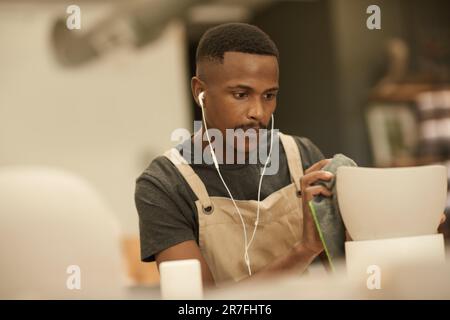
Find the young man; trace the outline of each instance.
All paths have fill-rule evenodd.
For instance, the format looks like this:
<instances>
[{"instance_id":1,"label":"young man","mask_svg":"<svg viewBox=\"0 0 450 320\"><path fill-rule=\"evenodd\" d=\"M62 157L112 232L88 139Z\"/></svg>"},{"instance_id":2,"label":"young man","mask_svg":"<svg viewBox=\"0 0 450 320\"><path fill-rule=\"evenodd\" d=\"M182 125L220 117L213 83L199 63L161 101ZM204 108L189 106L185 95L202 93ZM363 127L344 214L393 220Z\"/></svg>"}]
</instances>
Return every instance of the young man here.
<instances>
[{"instance_id":1,"label":"young man","mask_svg":"<svg viewBox=\"0 0 450 320\"><path fill-rule=\"evenodd\" d=\"M211 162L194 163L195 143L200 141L200 154L209 150L209 143L204 134L206 124L208 131L213 129L221 133L225 140L227 129L260 130L268 127L276 106L276 101L279 85L279 55L276 46L266 34L255 26L239 23L232 23L218 26L207 31L202 38L197 49L197 71L191 82L192 94L204 112L204 125L197 133L177 147L177 151L156 158L137 180L135 199L140 221L140 232L142 260L160 263L167 260L198 259L201 264L204 284L213 284L232 280L237 281L247 278L251 275L250 279L271 275L287 270L304 271L323 250L307 202L319 194L330 196L331 192L323 186L314 184L319 180L328 180L332 178L331 174L321 170L329 161L311 141L303 137L292 137L280 134L281 144L273 150L278 161L277 174L265 175L261 185L261 164L248 163L240 164L220 163L217 169ZM255 151L247 143L237 148L216 147L216 153L235 160L238 153L243 152L247 155ZM225 141L225 145L234 145L234 141Z\"/></svg>"},{"instance_id":2,"label":"young man","mask_svg":"<svg viewBox=\"0 0 450 320\"><path fill-rule=\"evenodd\" d=\"M167 260L188 259L198 259L201 264L204 284L233 280L238 281L252 275L260 277L288 270L304 271L322 250L322 245L316 231L307 203L315 194L330 196L331 192L323 186L312 186L318 179L329 180L332 174L319 170L328 162L317 147L307 138L285 136L279 148L279 161L277 174L265 176L261 188L260 222L248 252L249 267L246 262L242 221L245 221L249 242L254 230L257 211L258 186L261 164L220 164L220 172L238 206L238 213L214 165L204 163L194 164L191 153L182 155L189 163L182 168L168 156L161 156L155 159L137 180L135 199L139 215L142 260L160 263ZM208 129L218 129L226 138L226 129L260 130L267 127L276 108L276 98L279 86L279 55L275 44L265 33L255 26L239 23L231 23L218 26L207 31L202 38L197 49L197 71L191 82L192 93L199 104L199 93L204 92L204 106L205 118ZM212 205L211 213L205 211L200 200ZM203 141L203 148L209 148L208 141ZM194 145L194 135L187 143ZM251 152L246 144L245 153Z\"/></svg>"}]
</instances>

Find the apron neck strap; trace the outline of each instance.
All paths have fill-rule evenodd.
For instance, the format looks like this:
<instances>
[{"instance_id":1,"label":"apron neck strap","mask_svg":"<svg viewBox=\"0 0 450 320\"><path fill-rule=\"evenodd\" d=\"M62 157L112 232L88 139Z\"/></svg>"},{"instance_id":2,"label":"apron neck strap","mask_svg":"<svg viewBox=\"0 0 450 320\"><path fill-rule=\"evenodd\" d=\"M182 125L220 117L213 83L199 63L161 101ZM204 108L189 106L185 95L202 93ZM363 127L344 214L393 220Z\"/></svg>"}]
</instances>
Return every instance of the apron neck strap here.
<instances>
[{"instance_id":1,"label":"apron neck strap","mask_svg":"<svg viewBox=\"0 0 450 320\"><path fill-rule=\"evenodd\" d=\"M301 192L300 185L300 178L304 175L303 170L300 152L297 144L292 136L283 134L284 133L279 132L279 136L282 143L285 151L289 169L292 181L295 185L297 192Z\"/></svg>"},{"instance_id":2,"label":"apron neck strap","mask_svg":"<svg viewBox=\"0 0 450 320\"><path fill-rule=\"evenodd\" d=\"M199 177L185 159L179 152L176 148L172 148L163 154L174 164L186 181L200 202L204 210L208 213L212 208L212 204L205 186Z\"/></svg>"}]
</instances>

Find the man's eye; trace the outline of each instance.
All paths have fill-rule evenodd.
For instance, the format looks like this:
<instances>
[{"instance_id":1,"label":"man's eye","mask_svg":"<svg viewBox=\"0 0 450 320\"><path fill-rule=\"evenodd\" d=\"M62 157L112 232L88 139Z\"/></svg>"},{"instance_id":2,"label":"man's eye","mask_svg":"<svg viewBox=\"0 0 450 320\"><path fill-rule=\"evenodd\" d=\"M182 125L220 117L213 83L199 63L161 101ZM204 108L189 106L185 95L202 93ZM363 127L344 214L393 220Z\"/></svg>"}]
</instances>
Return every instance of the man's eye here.
<instances>
[{"instance_id":1,"label":"man's eye","mask_svg":"<svg viewBox=\"0 0 450 320\"><path fill-rule=\"evenodd\" d=\"M248 95L247 93L243 92L236 92L232 94L234 95L233 96L237 99L243 99L247 97Z\"/></svg>"},{"instance_id":2,"label":"man's eye","mask_svg":"<svg viewBox=\"0 0 450 320\"><path fill-rule=\"evenodd\" d=\"M275 98L276 98L276 94L274 93L267 93L269 94L265 94L265 99L267 100L271 100Z\"/></svg>"}]
</instances>

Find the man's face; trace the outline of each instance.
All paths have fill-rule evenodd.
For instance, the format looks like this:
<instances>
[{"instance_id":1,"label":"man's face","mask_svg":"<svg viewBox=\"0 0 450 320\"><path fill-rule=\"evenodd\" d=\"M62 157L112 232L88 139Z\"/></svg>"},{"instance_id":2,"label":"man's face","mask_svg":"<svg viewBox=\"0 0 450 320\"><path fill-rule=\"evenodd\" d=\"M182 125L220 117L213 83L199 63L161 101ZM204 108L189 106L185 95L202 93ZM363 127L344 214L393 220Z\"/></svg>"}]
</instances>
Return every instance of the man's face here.
<instances>
[{"instance_id":1,"label":"man's face","mask_svg":"<svg viewBox=\"0 0 450 320\"><path fill-rule=\"evenodd\" d=\"M201 69L201 81L192 80L194 95L205 90L205 116L208 128L215 128L221 131L225 140L226 134L226 129L240 129L247 130L251 128L258 130L268 126L272 114L275 110L278 87L279 71L277 58L273 56L234 52L225 52L223 63L215 62L202 62ZM244 149L248 152L248 142Z\"/></svg>"}]
</instances>

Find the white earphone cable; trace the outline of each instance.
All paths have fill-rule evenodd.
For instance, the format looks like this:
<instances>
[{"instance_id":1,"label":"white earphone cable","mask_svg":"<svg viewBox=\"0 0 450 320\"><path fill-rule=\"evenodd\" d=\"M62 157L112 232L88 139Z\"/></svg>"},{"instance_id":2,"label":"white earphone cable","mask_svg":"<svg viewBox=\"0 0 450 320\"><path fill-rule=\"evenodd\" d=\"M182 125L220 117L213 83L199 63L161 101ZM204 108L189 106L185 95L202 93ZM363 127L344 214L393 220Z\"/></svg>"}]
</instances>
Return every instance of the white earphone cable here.
<instances>
[{"instance_id":1,"label":"white earphone cable","mask_svg":"<svg viewBox=\"0 0 450 320\"><path fill-rule=\"evenodd\" d=\"M257 210L257 218L256 218L254 230L251 238L248 244L248 248L250 248L251 244L253 241L259 223L260 209L260 199L262 182L267 166L270 161L271 157L273 142L274 119L273 114L272 113L271 122L272 122L271 127L271 135L270 146L269 150L268 157L266 160L261 176L259 183L258 189Z\"/></svg>"},{"instance_id":2,"label":"white earphone cable","mask_svg":"<svg viewBox=\"0 0 450 320\"><path fill-rule=\"evenodd\" d=\"M260 202L260 195L262 182L265 172L267 166L270 161L272 150L273 140L274 118L272 113L272 118L271 141L270 146L269 153L264 166L259 183L258 191L257 217L254 225L255 225L250 243L248 240L247 232L245 223L242 215L227 185L222 176L216 156L213 148L211 142L206 122L204 111L203 100L204 96L204 92L199 93L199 101L202 111L202 115L203 123L205 127L206 134L208 141L214 165L222 182L228 193L238 214L242 224L244 235L244 259L247 266L249 275L252 275L251 269L250 258L248 252L250 246L253 240L256 233L257 227L259 222Z\"/></svg>"}]
</instances>

